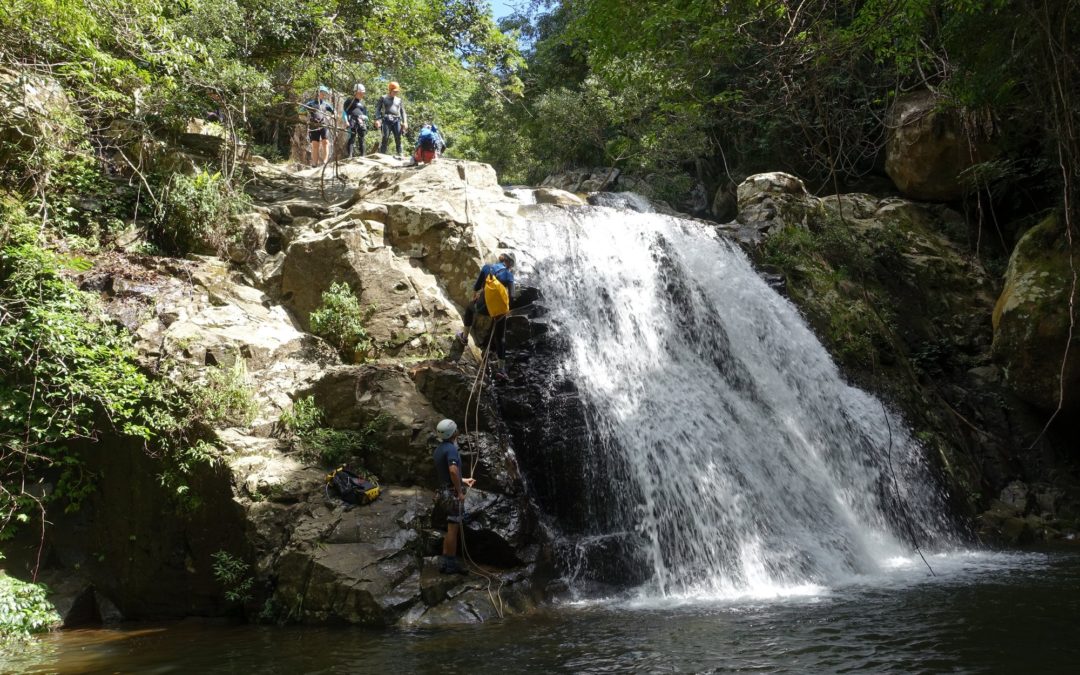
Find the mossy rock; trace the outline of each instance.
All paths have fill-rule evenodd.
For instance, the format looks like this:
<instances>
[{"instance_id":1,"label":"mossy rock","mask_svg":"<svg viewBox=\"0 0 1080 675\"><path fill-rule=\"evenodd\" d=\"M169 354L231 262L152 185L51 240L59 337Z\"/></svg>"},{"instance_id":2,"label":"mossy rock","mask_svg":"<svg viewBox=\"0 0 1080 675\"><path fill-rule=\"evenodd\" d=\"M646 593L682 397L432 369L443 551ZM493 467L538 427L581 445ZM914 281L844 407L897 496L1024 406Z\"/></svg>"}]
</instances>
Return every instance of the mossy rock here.
<instances>
[{"instance_id":1,"label":"mossy rock","mask_svg":"<svg viewBox=\"0 0 1080 675\"><path fill-rule=\"evenodd\" d=\"M1064 227L1057 214L1053 214L1028 231L1017 244L1010 259L1003 289L993 311L993 355L1004 367L1007 385L1021 399L1041 409L1055 410L1063 393L1062 407L1072 413L1080 408L1080 358L1076 355L1080 344L1080 331L1074 331L1070 344L1070 297L1073 275L1069 257L1073 255L1073 266L1080 270L1080 258L1068 248ZM1062 367L1067 345L1071 347L1068 362Z\"/></svg>"}]
</instances>

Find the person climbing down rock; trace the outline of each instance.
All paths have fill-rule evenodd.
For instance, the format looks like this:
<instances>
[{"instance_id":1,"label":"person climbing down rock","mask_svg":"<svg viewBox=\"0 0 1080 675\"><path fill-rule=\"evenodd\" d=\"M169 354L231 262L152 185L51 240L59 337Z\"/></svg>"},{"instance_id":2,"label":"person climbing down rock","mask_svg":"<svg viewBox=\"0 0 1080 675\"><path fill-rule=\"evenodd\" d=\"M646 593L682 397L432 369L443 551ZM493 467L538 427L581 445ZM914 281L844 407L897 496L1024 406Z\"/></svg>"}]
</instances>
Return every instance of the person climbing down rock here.
<instances>
[{"instance_id":1,"label":"person climbing down rock","mask_svg":"<svg viewBox=\"0 0 1080 675\"><path fill-rule=\"evenodd\" d=\"M366 148L365 141L368 118L368 113L365 101L366 89L363 84L357 83L354 88L354 96L346 101L343 107L343 118L349 129L349 134L347 142L347 157L353 157L354 147L354 141L358 149L357 154L363 157Z\"/></svg>"},{"instance_id":2,"label":"person climbing down rock","mask_svg":"<svg viewBox=\"0 0 1080 675\"><path fill-rule=\"evenodd\" d=\"M451 359L459 357L468 343L469 334L477 314L491 317L493 334L490 339L497 356L495 367L495 377L499 380L506 380L505 318L509 311L510 300L513 294L514 277L512 270L517 262L513 252L507 251L499 254L498 262L484 265L474 285L474 295L472 301L466 309L463 319L464 329L456 335L456 340L451 351Z\"/></svg>"},{"instance_id":3,"label":"person climbing down rock","mask_svg":"<svg viewBox=\"0 0 1080 675\"><path fill-rule=\"evenodd\" d=\"M330 91L328 87L320 84L315 98L307 101L301 108L308 114L309 139L311 143L311 167L318 166L328 160L329 136L328 126L332 123L335 113L333 105L329 102Z\"/></svg>"},{"instance_id":4,"label":"person climbing down rock","mask_svg":"<svg viewBox=\"0 0 1080 675\"><path fill-rule=\"evenodd\" d=\"M417 142L413 157L414 164L429 164L439 157L445 149L446 145L441 136L436 126L432 123L423 125L418 135Z\"/></svg>"},{"instance_id":5,"label":"person climbing down rock","mask_svg":"<svg viewBox=\"0 0 1080 675\"><path fill-rule=\"evenodd\" d=\"M377 100L375 115L375 127L382 130L382 135L379 152L386 154L390 132L394 135L397 155L400 159L402 152L401 135L408 130L407 114L403 100L400 96L400 86L395 80L388 84L388 93Z\"/></svg>"},{"instance_id":6,"label":"person climbing down rock","mask_svg":"<svg viewBox=\"0 0 1080 675\"><path fill-rule=\"evenodd\" d=\"M456 423L448 418L438 422L436 433L441 442L436 448L433 456L439 487L435 500L437 508L446 513L447 528L443 543L439 571L444 574L468 574L468 570L463 567L457 556L457 546L464 517L465 490L475 484L474 479L462 477L462 466L457 444L458 432Z\"/></svg>"}]
</instances>

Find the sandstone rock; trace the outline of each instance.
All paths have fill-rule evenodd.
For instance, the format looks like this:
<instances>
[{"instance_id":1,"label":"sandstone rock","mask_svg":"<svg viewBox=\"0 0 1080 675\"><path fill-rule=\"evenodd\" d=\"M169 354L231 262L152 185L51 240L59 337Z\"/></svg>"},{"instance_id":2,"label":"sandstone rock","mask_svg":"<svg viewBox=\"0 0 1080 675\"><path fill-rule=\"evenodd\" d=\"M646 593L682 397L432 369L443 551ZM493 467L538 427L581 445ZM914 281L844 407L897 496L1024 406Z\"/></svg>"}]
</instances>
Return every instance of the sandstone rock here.
<instances>
[{"instance_id":1,"label":"sandstone rock","mask_svg":"<svg viewBox=\"0 0 1080 675\"><path fill-rule=\"evenodd\" d=\"M1029 490L1027 485L1020 481L1013 481L1007 485L1002 491L999 500L1007 507L1016 513L1022 515L1027 512L1029 504Z\"/></svg>"},{"instance_id":2,"label":"sandstone rock","mask_svg":"<svg viewBox=\"0 0 1080 675\"><path fill-rule=\"evenodd\" d=\"M539 204L549 204L566 207L573 206L582 206L587 203L575 194L567 191L548 187L542 187L534 190L535 201Z\"/></svg>"},{"instance_id":3,"label":"sandstone rock","mask_svg":"<svg viewBox=\"0 0 1080 675\"><path fill-rule=\"evenodd\" d=\"M555 189L571 193L584 193L599 192L611 189L620 179L621 171L616 168L597 167L589 169L553 174L546 177L541 183L541 187Z\"/></svg>"},{"instance_id":4,"label":"sandstone rock","mask_svg":"<svg viewBox=\"0 0 1080 675\"><path fill-rule=\"evenodd\" d=\"M998 152L985 138L970 138L964 133L958 111L948 107L931 92L921 91L901 96L894 103L885 122L889 132L886 148L885 170L900 190L909 198L932 201L949 201L959 198L965 191L960 179L961 172L977 163L992 159Z\"/></svg>"},{"instance_id":5,"label":"sandstone rock","mask_svg":"<svg viewBox=\"0 0 1080 675\"><path fill-rule=\"evenodd\" d=\"M345 220L325 233L311 233L301 237L289 245L281 272L281 296L303 328L310 329L310 314L322 304L322 295L334 283L347 283L363 305L372 309L364 327L376 344L375 353L402 356L409 354L428 355L435 349L438 340L449 336L458 319L458 313L433 275L409 263L384 246L380 223L368 220Z\"/></svg>"},{"instance_id":6,"label":"sandstone rock","mask_svg":"<svg viewBox=\"0 0 1080 675\"><path fill-rule=\"evenodd\" d=\"M276 596L300 621L321 623L339 621L372 626L391 625L413 605L421 602L418 552L412 549L412 544L418 541L418 533L411 524L417 512L429 507L430 499L426 494L413 490L387 488L381 498L370 505L327 516L337 520L324 541L317 546L315 540L305 540L282 557L277 567L278 581Z\"/></svg>"},{"instance_id":7,"label":"sandstone rock","mask_svg":"<svg viewBox=\"0 0 1080 675\"><path fill-rule=\"evenodd\" d=\"M751 175L737 187L738 214L735 225L741 230L741 239L759 242L762 236L787 226L807 228L809 219L823 214L819 200L810 195L801 180L794 176L780 172Z\"/></svg>"},{"instance_id":8,"label":"sandstone rock","mask_svg":"<svg viewBox=\"0 0 1080 675\"><path fill-rule=\"evenodd\" d=\"M1074 331L1070 345L1069 297L1071 281L1068 250L1063 246L1064 229L1056 216L1050 216L1025 234L1016 246L1010 259L1003 289L993 311L993 353L1004 369L1007 386L1021 399L1043 410L1055 410L1063 393L1062 405L1065 410L1074 411L1080 407L1080 331ZM1068 361L1062 366L1067 344L1070 351ZM1080 260L1074 260L1074 264L1080 266Z\"/></svg>"},{"instance_id":9,"label":"sandstone rock","mask_svg":"<svg viewBox=\"0 0 1080 675\"><path fill-rule=\"evenodd\" d=\"M444 158L438 162L418 168L384 169L361 177L352 202L378 202L387 207L384 238L397 254L411 259L437 278L448 296L461 307L471 300L473 283L480 267L494 257L497 248L513 245L513 227L520 203L504 195L493 170L487 165Z\"/></svg>"},{"instance_id":10,"label":"sandstone rock","mask_svg":"<svg viewBox=\"0 0 1080 675\"><path fill-rule=\"evenodd\" d=\"M258 253L265 251L268 237L271 227L271 221L269 215L260 211L254 211L234 217L232 225L236 234L235 238L227 242L226 253L231 261L237 263L244 263L255 259Z\"/></svg>"},{"instance_id":11,"label":"sandstone rock","mask_svg":"<svg viewBox=\"0 0 1080 675\"><path fill-rule=\"evenodd\" d=\"M431 465L431 455L434 444L434 427L443 416L418 391L406 372L397 367L367 366L345 366L328 369L312 388L299 395L311 394L323 411L327 426L340 429L361 429L374 424L379 448L369 456L361 458L365 466L385 481L433 485L434 475Z\"/></svg>"}]
</instances>

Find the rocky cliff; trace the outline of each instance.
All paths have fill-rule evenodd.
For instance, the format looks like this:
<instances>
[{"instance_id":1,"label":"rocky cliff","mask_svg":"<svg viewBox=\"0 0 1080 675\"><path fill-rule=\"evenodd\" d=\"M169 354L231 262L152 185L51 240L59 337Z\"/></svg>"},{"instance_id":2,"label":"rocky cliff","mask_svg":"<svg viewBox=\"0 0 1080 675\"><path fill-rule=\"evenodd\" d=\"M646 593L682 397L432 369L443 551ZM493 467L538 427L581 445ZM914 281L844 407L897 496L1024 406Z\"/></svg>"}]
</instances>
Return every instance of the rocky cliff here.
<instances>
[{"instance_id":1,"label":"rocky cliff","mask_svg":"<svg viewBox=\"0 0 1080 675\"><path fill-rule=\"evenodd\" d=\"M475 346L458 363L443 359L478 267L502 247L516 248L515 224L526 205L505 193L487 165L447 159L419 169L377 156L340 164L334 173L255 164L248 189L256 206L233 223L238 235L225 256L181 260L114 253L99 257L80 283L105 297L111 314L135 335L144 368L164 376L203 377L216 369L238 368L257 404L251 423L214 430L215 454L190 487L200 498L195 507L164 492L151 454L106 441L86 448L100 488L83 510L55 519L47 536L42 579L51 583L69 621L241 613L250 619L387 626L473 622L531 609L550 592L559 552L540 524L549 516L573 532L582 515L565 495L589 489L582 468L550 461L586 435L587 412L557 368L558 343L548 332L538 291L524 288L507 332L518 366L509 383L470 394L479 378ZM1012 364L1042 330L1018 331L1033 302L1062 291L1034 292L1021 269L1033 255L1015 255L1004 295L978 262L951 243L947 233L963 221L946 207L854 194L814 198L794 176L762 173L739 186L739 219L720 227L745 245L798 305L851 377L902 407L949 487L957 508L986 538L1016 542L1075 531L1079 512L1059 432L1037 436L1041 410L1024 401L1055 402L1047 385L1040 400ZM440 520L431 503L433 428L444 416L468 425L462 449L479 485L470 495L466 543L479 573L464 579L439 575L433 564L441 542ZM325 490L328 465L291 436L282 421L303 400L318 406L325 430L354 433L344 459L379 475L385 492L372 505L349 507ZM345 355L311 333L311 315L333 284L345 283L365 307L369 350ZM573 195L549 189L545 208L575 208L584 202ZM594 569L619 561L618 541L597 550ZM221 576L222 555L236 564L233 576Z\"/></svg>"}]
</instances>

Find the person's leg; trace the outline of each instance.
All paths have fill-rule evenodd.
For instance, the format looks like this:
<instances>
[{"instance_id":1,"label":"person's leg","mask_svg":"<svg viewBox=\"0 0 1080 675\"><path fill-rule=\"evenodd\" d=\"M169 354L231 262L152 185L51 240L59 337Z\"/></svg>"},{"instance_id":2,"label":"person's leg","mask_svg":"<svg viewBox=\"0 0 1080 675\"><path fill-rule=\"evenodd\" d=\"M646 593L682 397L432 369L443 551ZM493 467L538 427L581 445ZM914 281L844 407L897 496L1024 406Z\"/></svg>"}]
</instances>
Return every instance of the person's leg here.
<instances>
[{"instance_id":1,"label":"person's leg","mask_svg":"<svg viewBox=\"0 0 1080 675\"><path fill-rule=\"evenodd\" d=\"M366 153L365 139L366 137L366 128L360 128L358 132L359 156L363 157Z\"/></svg>"},{"instance_id":2,"label":"person's leg","mask_svg":"<svg viewBox=\"0 0 1080 675\"><path fill-rule=\"evenodd\" d=\"M382 133L379 151L381 154L385 154L388 146L390 130L390 125L389 120L383 120L381 129Z\"/></svg>"},{"instance_id":3,"label":"person's leg","mask_svg":"<svg viewBox=\"0 0 1080 675\"><path fill-rule=\"evenodd\" d=\"M504 316L498 319L494 319L494 325L493 330L495 331L493 337L496 354L500 361L505 361L506 357L505 337L506 329L506 317Z\"/></svg>"},{"instance_id":4,"label":"person's leg","mask_svg":"<svg viewBox=\"0 0 1080 675\"><path fill-rule=\"evenodd\" d=\"M354 145L357 135L356 131L354 129L350 128L348 132L348 135L346 143L346 158L352 158L353 155Z\"/></svg>"},{"instance_id":5,"label":"person's leg","mask_svg":"<svg viewBox=\"0 0 1080 675\"><path fill-rule=\"evenodd\" d=\"M457 547L457 542L460 535L460 527L458 523L448 523L447 528L447 532L444 538L442 553L443 557L452 558L456 557Z\"/></svg>"},{"instance_id":6,"label":"person's leg","mask_svg":"<svg viewBox=\"0 0 1080 675\"><path fill-rule=\"evenodd\" d=\"M393 131L395 139L396 153L398 156L402 156L401 133L401 119L395 121Z\"/></svg>"}]
</instances>

